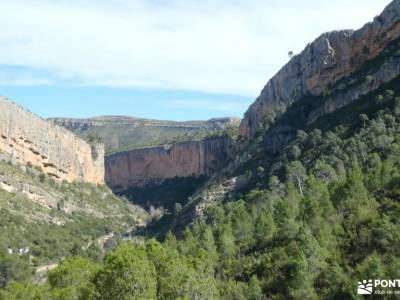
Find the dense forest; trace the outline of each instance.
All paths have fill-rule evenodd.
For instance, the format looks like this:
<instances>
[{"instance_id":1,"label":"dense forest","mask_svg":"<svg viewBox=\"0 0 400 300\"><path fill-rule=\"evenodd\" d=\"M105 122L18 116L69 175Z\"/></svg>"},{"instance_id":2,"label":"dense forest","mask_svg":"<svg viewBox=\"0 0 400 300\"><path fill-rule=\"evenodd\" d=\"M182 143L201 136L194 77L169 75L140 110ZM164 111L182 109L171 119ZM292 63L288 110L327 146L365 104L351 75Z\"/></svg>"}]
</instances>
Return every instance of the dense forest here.
<instances>
[{"instance_id":1,"label":"dense forest","mask_svg":"<svg viewBox=\"0 0 400 300\"><path fill-rule=\"evenodd\" d=\"M372 94L339 111L323 117L323 126L299 130L295 139L267 166L260 166L250 171L257 175L253 187L241 196L210 207L203 218L176 236L170 232L163 241L142 238L122 244L104 256L81 253L62 262L59 267L49 272L47 283L31 284L31 273L28 257L0 255L0 299L216 299L355 299L357 282L368 278L400 278L400 272L400 143L400 98L397 90L382 90Z\"/></svg>"}]
</instances>

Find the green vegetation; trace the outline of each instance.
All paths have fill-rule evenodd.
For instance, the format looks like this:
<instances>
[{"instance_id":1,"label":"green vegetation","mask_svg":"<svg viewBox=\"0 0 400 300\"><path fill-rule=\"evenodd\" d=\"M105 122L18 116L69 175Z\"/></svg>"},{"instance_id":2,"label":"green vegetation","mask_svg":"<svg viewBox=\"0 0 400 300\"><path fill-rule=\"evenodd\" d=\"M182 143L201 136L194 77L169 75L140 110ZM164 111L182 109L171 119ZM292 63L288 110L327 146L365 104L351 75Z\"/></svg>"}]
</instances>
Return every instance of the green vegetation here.
<instances>
[{"instance_id":1,"label":"green vegetation","mask_svg":"<svg viewBox=\"0 0 400 300\"><path fill-rule=\"evenodd\" d=\"M230 125L224 128L216 130L199 130L194 132L188 133L174 137L171 141L164 141L159 144L168 147L173 144L179 142L192 141L196 141L215 138L217 137L221 137L225 136L235 140L239 134L239 126Z\"/></svg>"},{"instance_id":2,"label":"green vegetation","mask_svg":"<svg viewBox=\"0 0 400 300\"><path fill-rule=\"evenodd\" d=\"M330 96L353 86L374 81L372 73L390 57L398 55L398 41L395 41L384 53L368 63L350 78L344 80L320 97L308 96L285 109L280 108L264 119L265 124L252 145L259 151L236 173L246 175L249 186L227 200L213 204L204 211L204 216L183 230L163 235L174 217L181 217L194 202L184 200L194 190L190 180L185 183L185 189L172 193L179 182L172 180L166 186L151 190L131 190L132 196L165 194L165 199L155 199L168 208L164 217L146 230L161 240L138 238L115 247L121 240L114 241L106 254L93 243L95 239L113 232L124 232L132 223L131 214L122 214L125 204L105 190L85 185L57 184L29 168L26 172L7 163L0 163L4 175L24 177L26 182L65 196L50 213L51 219L40 219L48 210L18 194L0 192L0 225L2 229L0 260L0 300L19 299L300 299L357 299L357 282L364 279L400 278L400 88L398 78L354 102L309 124L310 113L328 101ZM32 284L32 267L61 258L63 263L49 273L47 282ZM291 142L277 152L267 143L276 135L282 134L282 127ZM210 132L196 132L173 137L173 142L208 137ZM89 209L66 214L71 201L82 206L86 203L100 213L89 213ZM7 254L7 247L21 247L30 246L32 256ZM236 129L211 134L236 136ZM157 140L157 144L168 146L171 140ZM63 220L62 225L54 225L53 220ZM102 192L110 197L105 202Z\"/></svg>"},{"instance_id":3,"label":"green vegetation","mask_svg":"<svg viewBox=\"0 0 400 300\"><path fill-rule=\"evenodd\" d=\"M253 187L240 197L209 207L203 219L197 221L178 236L169 233L163 243L151 240L126 243L107 255L101 264L80 258L72 258L50 273L48 283L37 287L30 284L10 283L1 293L0 299L15 299L15 295L22 295L27 299L258 299L355 299L357 282L365 278L398 278L400 262L400 153L400 98L397 91L383 90L381 94L374 93L360 100L364 103L352 112L344 108L348 114L340 120L341 111L328 116L329 126L299 130L295 138L279 155L259 166L248 170ZM11 278L22 283L27 281L23 267ZM84 272L78 276L73 275L78 268Z\"/></svg>"},{"instance_id":4,"label":"green vegetation","mask_svg":"<svg viewBox=\"0 0 400 300\"><path fill-rule=\"evenodd\" d=\"M161 214L158 219L155 215L152 222L147 224L146 228L141 229L140 232L148 236L162 238L166 235L171 225L171 223L179 213L182 207L187 204L191 196L196 190L200 186L206 182L207 178L206 176L202 176L198 177L178 177L166 179L162 184L156 184L143 187L139 187L131 188L121 193L121 196L125 197L133 203L142 207L151 212L151 211L155 209Z\"/></svg>"},{"instance_id":5,"label":"green vegetation","mask_svg":"<svg viewBox=\"0 0 400 300\"><path fill-rule=\"evenodd\" d=\"M59 183L46 176L36 168L24 167L12 164L8 161L0 161L0 182L4 182L14 189L9 192L0 189L0 286L4 286L12 280L22 281L30 279L37 267L48 264L56 263L60 260L76 255L86 256L95 260L102 259L104 251L116 244L111 241L120 239L120 235L134 227L144 223L148 215L145 211L128 203L113 195L109 189L103 186L96 186L80 183ZM110 235L106 245L98 244L97 239ZM20 253L21 249L28 251Z\"/></svg>"},{"instance_id":6,"label":"green vegetation","mask_svg":"<svg viewBox=\"0 0 400 300\"><path fill-rule=\"evenodd\" d=\"M148 210L150 206L157 207L163 207L173 212L176 202L182 205L186 205L187 200L194 192L197 188L206 182L207 178L206 176L200 176L198 177L178 177L166 179L161 185L159 184L150 185L143 187L137 187L131 188L120 194L123 195L133 202Z\"/></svg>"}]
</instances>

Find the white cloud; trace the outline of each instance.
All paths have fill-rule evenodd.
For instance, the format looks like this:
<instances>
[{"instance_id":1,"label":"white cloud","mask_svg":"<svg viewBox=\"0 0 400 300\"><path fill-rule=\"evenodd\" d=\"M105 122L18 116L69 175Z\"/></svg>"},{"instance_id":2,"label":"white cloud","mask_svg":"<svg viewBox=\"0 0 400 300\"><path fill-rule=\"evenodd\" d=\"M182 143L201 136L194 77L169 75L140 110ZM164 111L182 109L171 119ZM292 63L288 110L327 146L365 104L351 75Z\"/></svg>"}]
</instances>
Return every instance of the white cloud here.
<instances>
[{"instance_id":1,"label":"white cloud","mask_svg":"<svg viewBox=\"0 0 400 300\"><path fill-rule=\"evenodd\" d=\"M310 0L306 1L288 0L255 0L251 1L227 0L168 0L58 0L0 0L0 8L3 13L0 19L0 64L24 66L52 74L55 78L39 79L50 83L55 79L75 82L84 85L179 89L238 94L256 96L266 82L287 60L288 50L299 52L309 42L325 31L336 29L358 28L379 13L390 0Z\"/></svg>"}]
</instances>

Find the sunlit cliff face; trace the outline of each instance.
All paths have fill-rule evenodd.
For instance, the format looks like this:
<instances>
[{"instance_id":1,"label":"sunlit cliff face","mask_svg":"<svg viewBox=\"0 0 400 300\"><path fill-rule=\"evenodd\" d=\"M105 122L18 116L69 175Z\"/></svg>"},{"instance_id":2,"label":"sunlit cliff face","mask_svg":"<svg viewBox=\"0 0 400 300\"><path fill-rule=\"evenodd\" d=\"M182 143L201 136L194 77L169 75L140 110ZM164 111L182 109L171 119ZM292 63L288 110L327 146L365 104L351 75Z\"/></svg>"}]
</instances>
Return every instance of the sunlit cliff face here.
<instances>
[{"instance_id":1,"label":"sunlit cliff face","mask_svg":"<svg viewBox=\"0 0 400 300\"><path fill-rule=\"evenodd\" d=\"M40 168L49 176L57 180L65 180L69 182L80 181L96 184L104 184L104 147L100 145L92 146L72 133L57 126L51 124L7 100L4 98L0 98L0 151L10 155L16 160L23 163L32 165Z\"/></svg>"}]
</instances>

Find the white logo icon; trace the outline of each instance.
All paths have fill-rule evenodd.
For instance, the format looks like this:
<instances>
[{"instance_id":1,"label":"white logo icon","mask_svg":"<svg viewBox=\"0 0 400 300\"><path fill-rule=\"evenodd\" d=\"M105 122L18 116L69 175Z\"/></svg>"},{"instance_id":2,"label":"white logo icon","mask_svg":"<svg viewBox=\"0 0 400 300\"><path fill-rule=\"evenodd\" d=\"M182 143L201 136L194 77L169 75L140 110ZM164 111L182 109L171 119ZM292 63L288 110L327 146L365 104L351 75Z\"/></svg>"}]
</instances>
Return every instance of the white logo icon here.
<instances>
[{"instance_id":1,"label":"white logo icon","mask_svg":"<svg viewBox=\"0 0 400 300\"><path fill-rule=\"evenodd\" d=\"M358 282L358 285L357 294L362 295L369 295L373 293L373 281L371 280L363 280L362 282Z\"/></svg>"}]
</instances>

